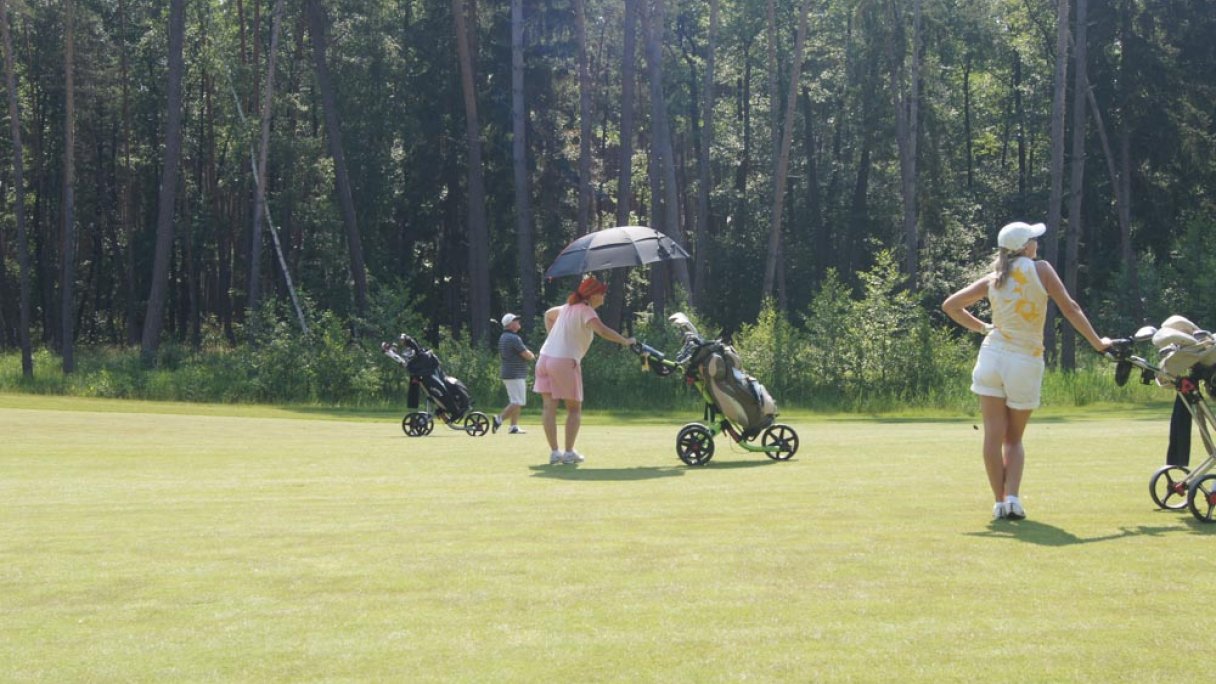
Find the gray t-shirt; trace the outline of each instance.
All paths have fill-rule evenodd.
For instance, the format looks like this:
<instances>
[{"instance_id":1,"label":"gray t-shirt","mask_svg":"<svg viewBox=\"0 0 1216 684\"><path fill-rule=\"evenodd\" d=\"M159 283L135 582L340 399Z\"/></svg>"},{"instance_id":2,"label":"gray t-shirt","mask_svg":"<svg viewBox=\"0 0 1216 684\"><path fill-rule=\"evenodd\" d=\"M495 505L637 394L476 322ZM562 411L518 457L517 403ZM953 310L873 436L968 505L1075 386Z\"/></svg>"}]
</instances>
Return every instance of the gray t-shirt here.
<instances>
[{"instance_id":1,"label":"gray t-shirt","mask_svg":"<svg viewBox=\"0 0 1216 684\"><path fill-rule=\"evenodd\" d=\"M500 355L500 379L526 379L528 372L528 363L520 354L528 349L519 335L512 332L503 332L500 337L498 346Z\"/></svg>"}]
</instances>

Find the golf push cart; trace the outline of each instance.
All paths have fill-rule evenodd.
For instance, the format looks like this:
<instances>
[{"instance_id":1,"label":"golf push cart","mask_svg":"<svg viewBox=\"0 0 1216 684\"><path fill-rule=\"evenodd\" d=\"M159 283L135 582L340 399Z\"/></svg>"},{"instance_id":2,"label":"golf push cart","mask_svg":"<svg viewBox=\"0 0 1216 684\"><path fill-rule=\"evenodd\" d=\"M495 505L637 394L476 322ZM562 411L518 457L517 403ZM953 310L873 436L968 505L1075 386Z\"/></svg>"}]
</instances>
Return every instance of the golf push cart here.
<instances>
[{"instance_id":1,"label":"golf push cart","mask_svg":"<svg viewBox=\"0 0 1216 684\"><path fill-rule=\"evenodd\" d=\"M1191 415L1207 452L1207 458L1193 470L1180 465L1167 465L1154 472L1149 481L1150 496L1159 508L1174 510L1188 508L1194 517L1205 523L1216 522L1216 473L1211 472L1216 462L1216 444L1211 435L1211 429L1216 427L1216 418L1201 392L1201 384L1209 397L1216 397L1216 338L1181 316L1173 316L1163 322L1161 329L1147 326L1140 329L1130 338L1114 340L1105 355L1117 363L1115 379L1120 386L1126 383L1133 367L1141 369L1140 379L1145 385L1154 382L1163 387L1172 387ZM1157 351L1158 362L1157 366L1133 353L1135 344L1150 341Z\"/></svg>"},{"instance_id":2,"label":"golf push cart","mask_svg":"<svg viewBox=\"0 0 1216 684\"><path fill-rule=\"evenodd\" d=\"M383 342L381 348L384 354L404 368L411 375L407 406L412 409L418 409L420 389L425 395L425 409L407 412L402 421L402 429L408 437L418 437L430 434L434 426L434 417L440 418L450 429L463 431L470 436L484 436L490 429L490 419L486 414L478 411L470 411L472 403L469 391L461 381L444 373L437 355L432 351L423 347L413 338L403 333L395 343Z\"/></svg>"},{"instance_id":3,"label":"golf push cart","mask_svg":"<svg viewBox=\"0 0 1216 684\"><path fill-rule=\"evenodd\" d=\"M642 368L662 377L680 372L687 383L696 387L705 402L704 423L689 423L679 431L676 441L676 452L681 461L690 466L706 465L714 455L714 437L723 431L746 451L762 453L774 460L783 461L792 458L798 450L799 439L795 430L788 425L773 423L777 413L775 403L763 385L742 370L740 360L734 349L720 340L704 340L684 313L676 313L669 317L669 321L683 332L683 345L672 361L665 354L644 343L636 343L630 348L642 358Z\"/></svg>"}]
</instances>

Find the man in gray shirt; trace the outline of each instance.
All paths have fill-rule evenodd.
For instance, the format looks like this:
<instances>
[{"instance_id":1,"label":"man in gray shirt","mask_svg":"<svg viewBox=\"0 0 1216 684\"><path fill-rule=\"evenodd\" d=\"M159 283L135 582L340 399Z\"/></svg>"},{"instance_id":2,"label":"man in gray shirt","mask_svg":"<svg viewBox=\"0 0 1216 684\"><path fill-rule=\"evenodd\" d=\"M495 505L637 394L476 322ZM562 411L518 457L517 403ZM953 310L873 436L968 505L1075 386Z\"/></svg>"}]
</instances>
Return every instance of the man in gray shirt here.
<instances>
[{"instance_id":1,"label":"man in gray shirt","mask_svg":"<svg viewBox=\"0 0 1216 684\"><path fill-rule=\"evenodd\" d=\"M506 313L501 320L504 331L500 337L498 346L500 357L500 376L508 393L508 404L500 414L492 418L492 429L496 433L503 422L509 420L510 424L509 434L524 434L524 430L518 427L518 418L526 401L526 380L528 372L528 363L536 357L526 346L518 333L521 327L520 319L516 314Z\"/></svg>"}]
</instances>

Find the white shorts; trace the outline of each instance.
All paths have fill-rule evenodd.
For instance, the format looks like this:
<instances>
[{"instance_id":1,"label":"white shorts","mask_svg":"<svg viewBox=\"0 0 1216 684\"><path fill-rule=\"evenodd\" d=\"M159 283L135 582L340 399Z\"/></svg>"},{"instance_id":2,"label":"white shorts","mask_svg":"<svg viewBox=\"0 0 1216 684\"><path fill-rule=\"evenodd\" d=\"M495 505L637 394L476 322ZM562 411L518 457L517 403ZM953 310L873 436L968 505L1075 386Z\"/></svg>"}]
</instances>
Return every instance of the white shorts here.
<instances>
[{"instance_id":1,"label":"white shorts","mask_svg":"<svg viewBox=\"0 0 1216 684\"><path fill-rule=\"evenodd\" d=\"M526 383L526 379L522 378L518 379L503 379L502 381L507 391L508 399L508 403L518 405L522 407L526 405L527 390Z\"/></svg>"},{"instance_id":2,"label":"white shorts","mask_svg":"<svg viewBox=\"0 0 1216 684\"><path fill-rule=\"evenodd\" d=\"M977 395L1004 398L1007 408L1018 410L1035 410L1041 405L1041 386L1044 370L1044 358L997 347L983 346L980 351L972 375L971 391Z\"/></svg>"}]
</instances>

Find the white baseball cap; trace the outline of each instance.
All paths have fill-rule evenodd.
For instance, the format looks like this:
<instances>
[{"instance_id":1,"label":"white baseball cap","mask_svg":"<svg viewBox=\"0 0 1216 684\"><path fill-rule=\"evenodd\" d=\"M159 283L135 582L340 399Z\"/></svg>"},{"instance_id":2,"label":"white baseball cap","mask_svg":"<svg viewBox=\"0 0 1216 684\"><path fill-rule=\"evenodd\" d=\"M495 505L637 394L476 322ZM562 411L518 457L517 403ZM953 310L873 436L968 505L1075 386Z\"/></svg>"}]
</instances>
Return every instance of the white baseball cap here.
<instances>
[{"instance_id":1,"label":"white baseball cap","mask_svg":"<svg viewBox=\"0 0 1216 684\"><path fill-rule=\"evenodd\" d=\"M1022 249L1030 239L1037 238L1045 233L1046 227L1044 223L1029 224L1022 222L1013 222L1003 226L998 235L998 246L1011 251L1016 251Z\"/></svg>"},{"instance_id":2,"label":"white baseball cap","mask_svg":"<svg viewBox=\"0 0 1216 684\"><path fill-rule=\"evenodd\" d=\"M512 313L507 313L502 317L501 321L501 325L505 328L511 323L519 319L520 317Z\"/></svg>"}]
</instances>

